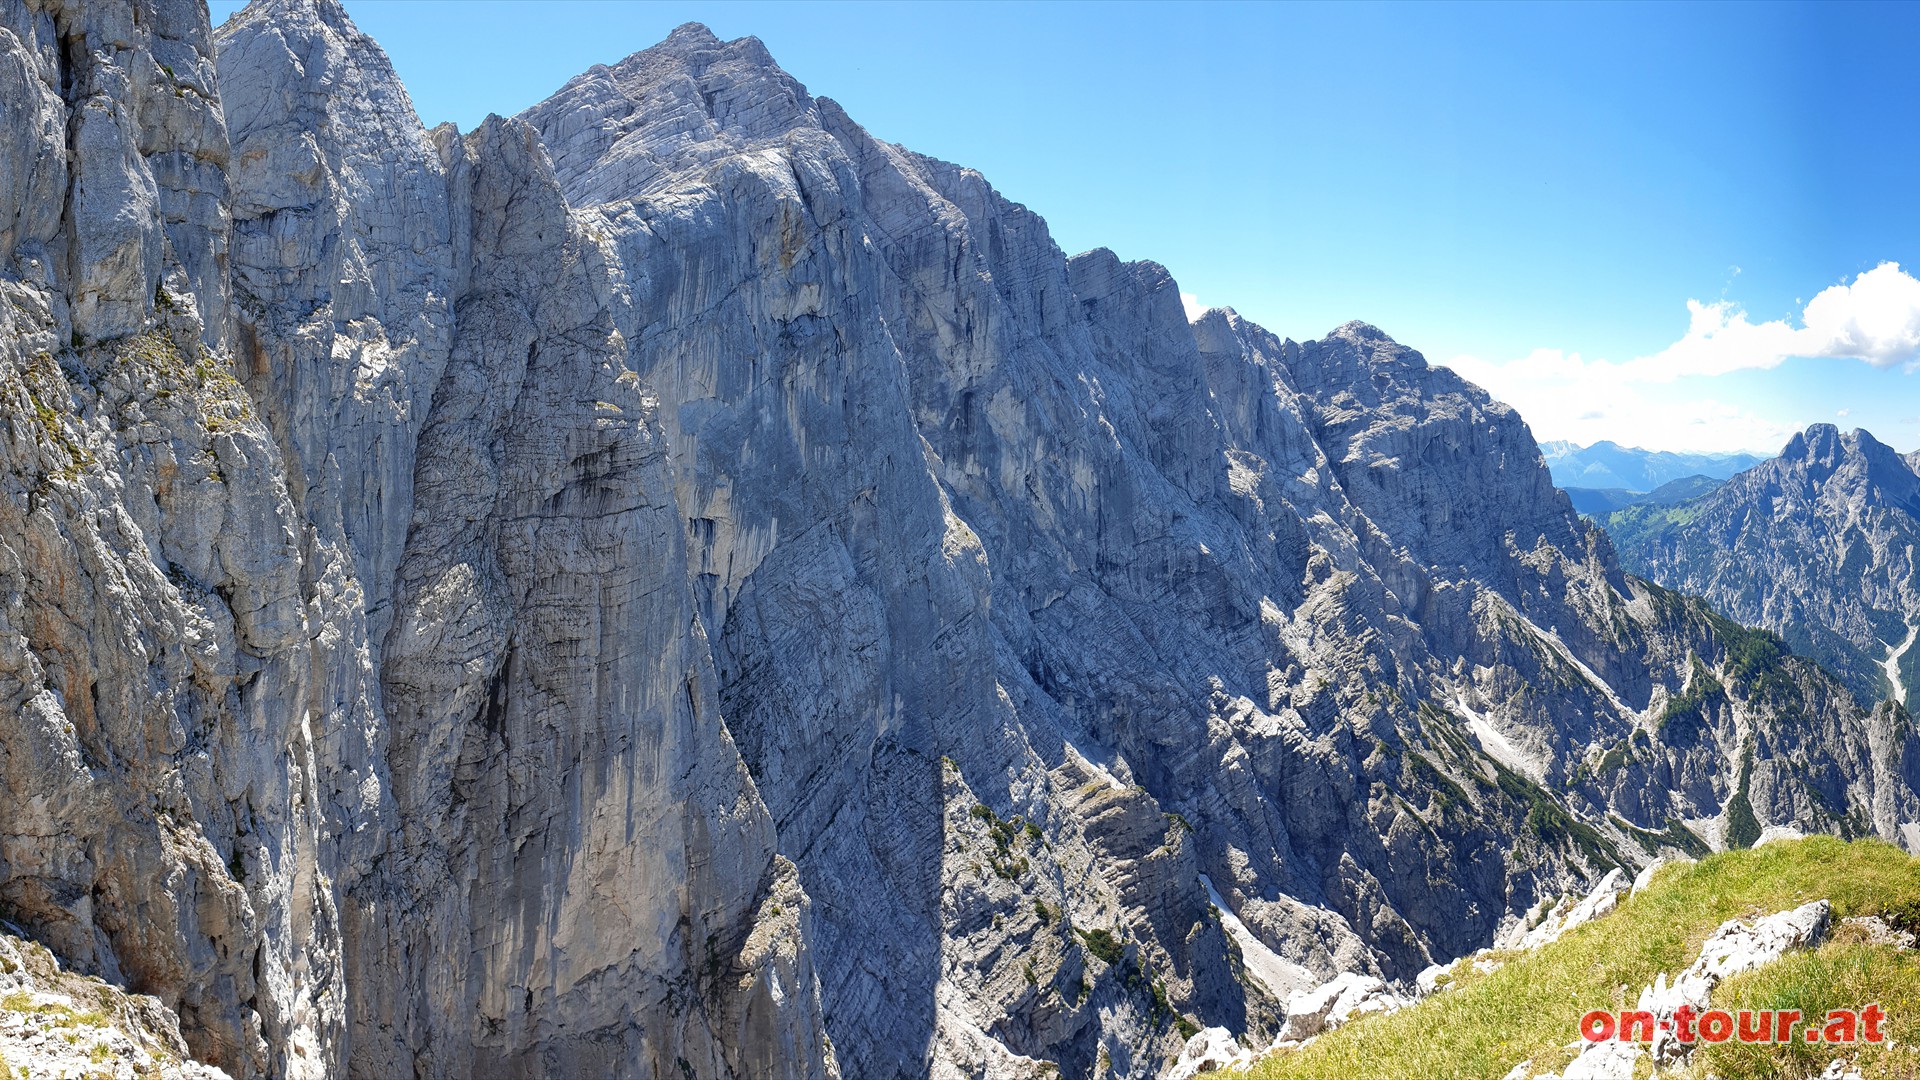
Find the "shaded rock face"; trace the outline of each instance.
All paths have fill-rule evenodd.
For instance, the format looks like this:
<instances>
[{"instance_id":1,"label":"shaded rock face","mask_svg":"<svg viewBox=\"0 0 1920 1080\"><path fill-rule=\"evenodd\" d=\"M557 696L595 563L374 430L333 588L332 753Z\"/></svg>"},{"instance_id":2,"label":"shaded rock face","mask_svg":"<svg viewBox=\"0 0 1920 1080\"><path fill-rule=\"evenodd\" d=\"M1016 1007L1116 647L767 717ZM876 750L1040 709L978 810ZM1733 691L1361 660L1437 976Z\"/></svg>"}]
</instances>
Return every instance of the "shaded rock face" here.
<instances>
[{"instance_id":1,"label":"shaded rock face","mask_svg":"<svg viewBox=\"0 0 1920 1080\"><path fill-rule=\"evenodd\" d=\"M1042 220L966 170L881 143L777 67L756 40L722 42L696 26L476 133L422 129L386 59L331 0L261 0L213 33L197 6L0 2L8 142L0 151L0 360L7 426L0 447L0 774L0 908L69 963L158 999L196 1057L238 1076L1157 1076L1205 1026L1269 1040L1293 991L1345 972L1399 987L1613 868L1778 825L1894 836L1919 816L1898 716L1863 712L1829 675L1687 599L1622 574L1605 537L1576 518L1516 414L1368 325L1352 323L1313 343L1285 341L1221 308L1189 323L1164 268L1057 249Z\"/></svg>"},{"instance_id":2,"label":"shaded rock face","mask_svg":"<svg viewBox=\"0 0 1920 1080\"><path fill-rule=\"evenodd\" d=\"M448 147L455 206L474 221L469 279L455 306L457 333L419 445L412 532L399 571L382 676L402 845L392 874L367 883L350 908L370 920L358 942L372 1024L354 1062L375 1076L415 1067L419 1047L431 1047L426 1070L455 1076L500 1069L531 1075L661 1075L686 1062L704 1075L758 1075L777 1063L825 1065L817 1028L782 1032L781 1000L808 1001L815 984L797 939L801 904L758 949L793 953L789 963L744 955L768 897L791 889L792 869L771 862L772 826L718 714L712 670L684 572L684 539L652 402L626 367L608 311L612 287L603 253L575 228L537 142L525 126L499 121ZM393 956L416 958L393 972Z\"/></svg>"},{"instance_id":3,"label":"shaded rock face","mask_svg":"<svg viewBox=\"0 0 1920 1080\"><path fill-rule=\"evenodd\" d=\"M316 564L344 593L349 722L371 717L367 752L342 755L353 793L385 781L381 802L342 808L337 819L352 1071L364 1075L753 1075L770 1070L831 1073L801 928L807 901L774 851L769 819L718 715L710 657L689 596L683 534L652 400L626 366L610 313L621 284L604 251L575 224L540 146L526 127L497 122L463 139L449 129L424 133L384 57L329 3L253 8L221 29L219 47L236 97L236 188L237 284L254 377L301 472Z\"/></svg>"},{"instance_id":4,"label":"shaded rock face","mask_svg":"<svg viewBox=\"0 0 1920 1080\"><path fill-rule=\"evenodd\" d=\"M1910 690L1920 679L1920 651L1909 643L1920 620L1920 574L1916 574L1915 551L1920 542L1920 475L1912 458L1903 457L1861 429L1846 433L1822 423L1794 436L1778 456L1742 473L1714 492L1666 511L1626 511L1606 518L1626 565L1670 587L1700 595L1731 618L1780 633L1795 650L1814 657L1833 670L1864 705L1891 700L1911 709Z\"/></svg>"}]
</instances>

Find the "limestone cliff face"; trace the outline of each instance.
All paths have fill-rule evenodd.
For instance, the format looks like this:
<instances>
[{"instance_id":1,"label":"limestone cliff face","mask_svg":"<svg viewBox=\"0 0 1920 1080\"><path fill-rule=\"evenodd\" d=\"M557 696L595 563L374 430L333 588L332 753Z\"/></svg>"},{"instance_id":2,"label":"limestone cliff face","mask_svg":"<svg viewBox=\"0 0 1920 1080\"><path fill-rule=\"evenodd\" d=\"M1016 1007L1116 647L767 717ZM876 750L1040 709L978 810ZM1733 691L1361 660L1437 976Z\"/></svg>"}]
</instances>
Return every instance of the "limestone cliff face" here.
<instances>
[{"instance_id":1,"label":"limestone cliff face","mask_svg":"<svg viewBox=\"0 0 1920 1080\"><path fill-rule=\"evenodd\" d=\"M0 113L4 113L0 334L6 425L0 468L0 767L9 796L0 810L0 906L71 964L155 996L176 1012L195 1056L241 1075L307 1072L312 1052L338 1041L343 1001L331 899L318 871L317 739L307 701L315 686L311 625L299 568L299 522L278 451L230 366L228 147L205 8L196 3L48 4L12 1L0 8Z\"/></svg>"},{"instance_id":2,"label":"limestone cliff face","mask_svg":"<svg viewBox=\"0 0 1920 1080\"><path fill-rule=\"evenodd\" d=\"M392 875L354 907L371 920L362 943L375 1037L355 1054L373 1076L407 1069L420 1046L434 1047L433 1071L466 1076L502 1060L525 1075L669 1074L683 1061L705 1076L826 1069L817 1024L794 1027L782 1001L808 1002L816 984L799 933L804 911L790 864L772 859L772 824L719 716L712 667L687 583L683 533L652 400L624 364L606 252L575 225L531 129L500 120L448 147L455 206L473 222L470 275L456 302L453 350L419 443L413 527L398 573L396 615L382 670L402 844Z\"/></svg>"},{"instance_id":3,"label":"limestone cliff face","mask_svg":"<svg viewBox=\"0 0 1920 1080\"><path fill-rule=\"evenodd\" d=\"M1739 842L1762 823L1898 837L1919 815L1903 713L1862 710L1830 675L1689 600L1623 574L1605 537L1573 515L1516 414L1363 323L1296 344L1218 309L1191 323L1164 268L1057 249L1043 221L969 171L881 142L780 69L754 39L723 43L696 25L480 131L423 130L388 62L332 0L259 0L214 33L196 5L0 2L0 111L0 365L6 366L0 514L0 912L61 955L170 1007L194 1056L241 1076L1157 1076L1197 1024L1270 1035L1291 992L1347 970L1407 983L1427 964L1481 947L1537 903L1668 848Z\"/></svg>"},{"instance_id":4,"label":"limestone cliff face","mask_svg":"<svg viewBox=\"0 0 1920 1080\"><path fill-rule=\"evenodd\" d=\"M610 312L617 284L602 251L576 227L531 133L504 122L468 138L423 132L387 62L331 2L257 5L213 35L200 4L8 4L0 50L7 85L0 363L7 367L0 543L0 763L11 797L0 813L0 909L75 967L153 995L173 1011L194 1057L239 1076L834 1074L805 937L806 899L719 715L652 400L624 367ZM237 103L228 128L221 78Z\"/></svg>"}]
</instances>

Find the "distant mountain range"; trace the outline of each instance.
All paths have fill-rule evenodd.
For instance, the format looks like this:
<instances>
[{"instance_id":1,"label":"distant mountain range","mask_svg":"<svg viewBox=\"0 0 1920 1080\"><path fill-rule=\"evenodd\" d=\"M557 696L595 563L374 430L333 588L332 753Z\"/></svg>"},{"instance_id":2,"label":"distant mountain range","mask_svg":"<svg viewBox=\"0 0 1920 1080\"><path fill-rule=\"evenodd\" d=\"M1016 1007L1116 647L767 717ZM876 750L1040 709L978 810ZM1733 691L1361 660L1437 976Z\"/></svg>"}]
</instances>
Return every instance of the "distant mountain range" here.
<instances>
[{"instance_id":1,"label":"distant mountain range","mask_svg":"<svg viewBox=\"0 0 1920 1080\"><path fill-rule=\"evenodd\" d=\"M1862 429L1843 434L1835 426L1821 423L1794 437L1780 454L1692 499L1630 506L1600 516L1624 567L1670 588L1704 597L1730 619L1779 633L1796 652L1813 657L1841 677L1863 705L1890 698L1912 706L1909 690L1920 678L1920 650L1913 647L1920 616L1920 582L1916 576L1916 551L1920 551L1920 453L1901 455Z\"/></svg>"},{"instance_id":2,"label":"distant mountain range","mask_svg":"<svg viewBox=\"0 0 1920 1080\"><path fill-rule=\"evenodd\" d=\"M1643 450L1604 440L1585 447L1568 441L1541 442L1540 449L1556 485L1564 489L1618 489L1634 493L1650 492L1672 481L1698 476L1724 480L1766 459L1762 456L1745 453L1721 454L1696 454Z\"/></svg>"}]
</instances>

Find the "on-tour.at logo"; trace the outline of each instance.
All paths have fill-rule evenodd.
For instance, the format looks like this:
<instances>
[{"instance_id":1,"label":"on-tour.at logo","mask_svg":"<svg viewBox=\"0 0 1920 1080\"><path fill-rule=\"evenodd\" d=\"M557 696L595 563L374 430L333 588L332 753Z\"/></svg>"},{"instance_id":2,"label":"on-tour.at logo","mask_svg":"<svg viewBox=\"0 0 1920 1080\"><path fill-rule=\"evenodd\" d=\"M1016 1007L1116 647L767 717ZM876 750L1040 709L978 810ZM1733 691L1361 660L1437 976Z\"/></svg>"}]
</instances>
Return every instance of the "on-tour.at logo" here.
<instances>
[{"instance_id":1,"label":"on-tour.at logo","mask_svg":"<svg viewBox=\"0 0 1920 1080\"><path fill-rule=\"evenodd\" d=\"M1684 1044L1736 1041L1744 1043L1786 1043L1795 1041L1795 1028L1800 1030L1798 1041L1809 1043L1884 1043L1886 1014L1876 1002L1857 1010L1835 1008L1824 1017L1804 1017L1800 1010L1696 1010L1690 1005L1679 1006L1669 1020L1647 1010L1590 1011L1581 1018L1578 1031L1586 1042L1624 1041L1647 1042L1674 1040Z\"/></svg>"}]
</instances>

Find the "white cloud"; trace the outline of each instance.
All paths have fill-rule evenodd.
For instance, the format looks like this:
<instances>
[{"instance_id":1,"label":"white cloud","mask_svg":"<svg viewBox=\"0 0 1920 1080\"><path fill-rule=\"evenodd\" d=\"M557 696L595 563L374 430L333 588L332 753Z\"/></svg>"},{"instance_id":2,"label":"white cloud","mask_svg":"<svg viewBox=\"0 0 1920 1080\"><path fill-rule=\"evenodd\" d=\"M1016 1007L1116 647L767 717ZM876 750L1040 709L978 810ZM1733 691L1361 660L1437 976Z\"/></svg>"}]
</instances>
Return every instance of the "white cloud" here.
<instances>
[{"instance_id":1,"label":"white cloud","mask_svg":"<svg viewBox=\"0 0 1920 1080\"><path fill-rule=\"evenodd\" d=\"M1897 263L1888 262L1858 277L1852 286L1838 285L1823 291L1804 309L1805 332L1825 341L1825 349L1818 355L1864 359L1880 368L1905 362L1910 368L1920 363L1920 281L1902 271Z\"/></svg>"},{"instance_id":2,"label":"white cloud","mask_svg":"<svg viewBox=\"0 0 1920 1080\"><path fill-rule=\"evenodd\" d=\"M1539 440L1564 439L1584 444L1605 440L1646 448L1704 452L1734 451L1776 452L1791 436L1796 427L1769 420L1744 407L1712 398L1681 395L1620 376L1620 365L1586 361L1579 355L1544 348L1518 360L1499 365L1468 356L1455 357L1448 366L1518 410Z\"/></svg>"},{"instance_id":3,"label":"white cloud","mask_svg":"<svg viewBox=\"0 0 1920 1080\"><path fill-rule=\"evenodd\" d=\"M1805 305L1798 329L1781 319L1754 324L1743 311L1729 301L1706 303L1689 299L1690 325L1684 338L1660 352L1620 365L1625 374L1647 381L1663 382L1690 375L1717 375L1748 368L1771 369L1790 357L1857 359L1882 367L1920 364L1920 282L1891 261L1857 276L1853 283L1830 286Z\"/></svg>"},{"instance_id":4,"label":"white cloud","mask_svg":"<svg viewBox=\"0 0 1920 1080\"><path fill-rule=\"evenodd\" d=\"M1883 368L1920 368L1920 282L1889 261L1845 283L1827 288L1805 305L1798 328L1781 319L1755 323L1733 303L1688 301L1690 324L1683 338L1657 353L1625 361L1587 360L1577 353L1541 348L1522 358L1499 364L1464 355L1448 365L1521 411L1539 438L1590 442L1605 438L1631 445L1680 450L1777 450L1795 427L1764 419L1750 410L1663 386L1684 378L1709 378L1747 369L1772 369L1791 357L1858 360Z\"/></svg>"},{"instance_id":5,"label":"white cloud","mask_svg":"<svg viewBox=\"0 0 1920 1080\"><path fill-rule=\"evenodd\" d=\"M1843 419L1851 415L1851 408L1842 408L1836 411L1836 417Z\"/></svg>"},{"instance_id":6,"label":"white cloud","mask_svg":"<svg viewBox=\"0 0 1920 1080\"><path fill-rule=\"evenodd\" d=\"M1200 303L1196 294L1183 292L1179 294L1186 316L1190 322L1197 320L1208 310L1208 306Z\"/></svg>"}]
</instances>

